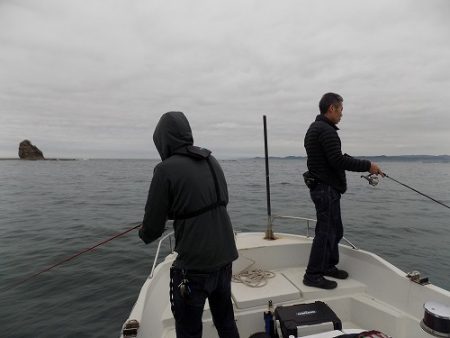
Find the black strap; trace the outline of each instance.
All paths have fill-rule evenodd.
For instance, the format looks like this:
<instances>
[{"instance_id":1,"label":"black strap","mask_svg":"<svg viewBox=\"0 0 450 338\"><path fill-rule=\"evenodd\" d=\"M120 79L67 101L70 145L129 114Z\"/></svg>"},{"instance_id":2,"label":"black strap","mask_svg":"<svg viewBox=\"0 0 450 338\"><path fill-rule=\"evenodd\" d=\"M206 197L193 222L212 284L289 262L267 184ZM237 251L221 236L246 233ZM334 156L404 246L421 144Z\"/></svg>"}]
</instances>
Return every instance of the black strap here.
<instances>
[{"instance_id":1,"label":"black strap","mask_svg":"<svg viewBox=\"0 0 450 338\"><path fill-rule=\"evenodd\" d=\"M203 208L197 210L193 212L183 214L179 215L177 215L173 218L176 220L186 219L198 216L209 211L217 208L221 206L226 206L226 204L224 201L220 201L207 206Z\"/></svg>"},{"instance_id":2,"label":"black strap","mask_svg":"<svg viewBox=\"0 0 450 338\"><path fill-rule=\"evenodd\" d=\"M216 200L218 204L221 199L220 196L220 190L217 176L215 171L210 160L210 159L209 155L206 159L208 165L212 174L214 181L216 193Z\"/></svg>"},{"instance_id":3,"label":"black strap","mask_svg":"<svg viewBox=\"0 0 450 338\"><path fill-rule=\"evenodd\" d=\"M215 171L210 160L210 159L209 155L206 159L208 165L212 175L214 181L216 193L216 202L199 209L192 212L190 212L182 214L174 215L173 219L177 220L186 219L198 216L209 211L222 206L226 206L226 202L221 200L220 195L220 191L218 179Z\"/></svg>"}]
</instances>

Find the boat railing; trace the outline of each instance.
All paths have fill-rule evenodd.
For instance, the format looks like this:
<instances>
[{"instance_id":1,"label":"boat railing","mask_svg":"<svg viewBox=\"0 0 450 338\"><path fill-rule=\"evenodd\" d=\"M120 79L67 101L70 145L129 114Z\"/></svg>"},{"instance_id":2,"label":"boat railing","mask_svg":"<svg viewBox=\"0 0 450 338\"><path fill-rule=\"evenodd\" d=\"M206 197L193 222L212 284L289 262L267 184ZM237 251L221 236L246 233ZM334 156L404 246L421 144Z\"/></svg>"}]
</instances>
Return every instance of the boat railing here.
<instances>
[{"instance_id":1,"label":"boat railing","mask_svg":"<svg viewBox=\"0 0 450 338\"><path fill-rule=\"evenodd\" d=\"M175 231L172 231L168 233L159 240L155 256L153 264L149 278L152 278L156 267L160 251L162 244L166 239L170 239L169 240L170 251L173 252L172 243L172 239L174 232Z\"/></svg>"},{"instance_id":2,"label":"boat railing","mask_svg":"<svg viewBox=\"0 0 450 338\"><path fill-rule=\"evenodd\" d=\"M317 220L310 218L301 217L295 216L271 215L271 221L278 219L284 219L301 221L305 221L307 226L306 231L306 237L311 237L310 234L311 230L313 230L316 228L311 226L311 223L317 223ZM173 230L165 235L159 240L154 260L149 279L152 278L158 261L159 255L161 249L162 243L168 239L169 243L170 251L173 252L172 244L172 240L174 232ZM343 239L350 247L354 249L359 249L350 241L347 238L343 237Z\"/></svg>"},{"instance_id":3,"label":"boat railing","mask_svg":"<svg viewBox=\"0 0 450 338\"><path fill-rule=\"evenodd\" d=\"M311 227L310 223L317 223L317 220L310 218L309 218L294 216L293 216L271 215L271 221L275 220L276 219L287 219L305 221L307 226L306 231L306 237L310 238L310 230L316 229L314 228L316 227ZM358 247L356 246L349 240L344 236L343 239L350 247L354 249L358 249Z\"/></svg>"}]
</instances>

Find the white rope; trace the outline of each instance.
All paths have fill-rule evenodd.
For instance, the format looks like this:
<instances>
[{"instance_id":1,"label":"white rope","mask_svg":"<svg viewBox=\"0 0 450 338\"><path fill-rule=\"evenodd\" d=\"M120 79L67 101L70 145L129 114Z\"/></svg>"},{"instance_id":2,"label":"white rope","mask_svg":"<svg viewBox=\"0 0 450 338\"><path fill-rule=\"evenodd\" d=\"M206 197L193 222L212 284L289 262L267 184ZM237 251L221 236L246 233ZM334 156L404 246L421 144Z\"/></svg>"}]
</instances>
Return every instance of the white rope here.
<instances>
[{"instance_id":1,"label":"white rope","mask_svg":"<svg viewBox=\"0 0 450 338\"><path fill-rule=\"evenodd\" d=\"M264 286L268 283L268 279L272 278L276 275L273 272L260 269L255 269L249 270L250 267L256 263L252 260L246 257L248 259L252 261L252 263L238 273L232 276L232 281L238 283L242 283L247 286L255 288Z\"/></svg>"}]
</instances>

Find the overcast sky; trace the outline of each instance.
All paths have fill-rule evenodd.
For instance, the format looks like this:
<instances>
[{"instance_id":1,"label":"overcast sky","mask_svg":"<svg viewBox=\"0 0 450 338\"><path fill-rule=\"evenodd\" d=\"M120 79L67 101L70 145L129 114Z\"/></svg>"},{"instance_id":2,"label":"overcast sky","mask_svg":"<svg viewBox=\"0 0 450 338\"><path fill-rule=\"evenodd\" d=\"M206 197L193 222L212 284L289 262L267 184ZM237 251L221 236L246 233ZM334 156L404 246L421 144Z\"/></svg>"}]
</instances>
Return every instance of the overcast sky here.
<instances>
[{"instance_id":1,"label":"overcast sky","mask_svg":"<svg viewBox=\"0 0 450 338\"><path fill-rule=\"evenodd\" d=\"M318 102L323 93L333 90L344 97L344 115L339 126L344 152L354 155L450 154L450 19L450 0L444 0L339 0L320 1L206 0L199 1L99 0L0 0L0 157L17 157L18 143L27 138L42 150L46 157L108 158L158 158L151 136L159 118L165 111L176 110L184 111L192 125L195 144L209 148L220 158L263 156L262 115L267 114L269 129L269 151L272 156L305 155L303 136L318 112Z\"/></svg>"}]
</instances>

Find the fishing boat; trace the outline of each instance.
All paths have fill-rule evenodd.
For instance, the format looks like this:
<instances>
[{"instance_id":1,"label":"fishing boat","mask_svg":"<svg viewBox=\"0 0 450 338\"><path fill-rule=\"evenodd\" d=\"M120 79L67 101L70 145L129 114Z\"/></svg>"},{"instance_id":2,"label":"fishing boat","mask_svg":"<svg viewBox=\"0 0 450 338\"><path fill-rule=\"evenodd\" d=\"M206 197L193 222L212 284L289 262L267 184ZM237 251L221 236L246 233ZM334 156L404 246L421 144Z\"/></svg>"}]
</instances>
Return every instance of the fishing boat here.
<instances>
[{"instance_id":1,"label":"fishing boat","mask_svg":"<svg viewBox=\"0 0 450 338\"><path fill-rule=\"evenodd\" d=\"M232 299L236 323L241 337L278 337L282 338L301 337L317 338L356 337L365 331L364 337L422 338L431 337L450 337L450 292L432 284L417 271L406 273L375 254L359 248L344 237L340 249L340 260L339 267L349 272L349 279L337 280L338 287L329 291L304 285L303 278L308 261L313 239L311 235L315 219L291 216L279 216L271 214L266 124L264 117L268 222L266 230L261 232L241 232L234 234L240 257L233 263ZM176 256L171 247L173 233L169 232L159 241L151 272L143 285L137 300L128 318L122 327L121 338L131 337L144 338L176 338L175 323L169 300L169 271ZM274 222L301 222L305 230L303 234L281 233L274 234L273 228ZM203 337L208 338L218 337L207 302L203 312ZM158 257L163 243L170 243L170 252L160 263ZM369 177L365 177L372 184L377 184Z\"/></svg>"},{"instance_id":2,"label":"fishing boat","mask_svg":"<svg viewBox=\"0 0 450 338\"><path fill-rule=\"evenodd\" d=\"M375 254L358 248L350 242L340 245L340 267L348 271L350 276L347 280L338 280L338 287L333 290L324 290L303 285L302 280L307 265L312 242L312 238L308 233L314 220L300 217L272 216L272 218L288 218L306 222L306 235L281 233L275 235L275 239L265 239L267 232L244 232L236 234L236 241L240 257L233 263L233 273L236 277L243 273L254 273L267 276L260 281L261 285L252 285L248 283L232 282L232 298L236 321L241 337L249 337L254 334L265 330L264 313L269 312L269 301L273 309L309 305L313 312L317 301L325 303L334 313L342 324L338 325L326 322L321 325L308 325L298 328L300 334L293 337L328 338L370 330L376 330L394 338L450 337L450 292L433 285L417 272L405 273ZM171 252L162 262L156 265L157 255L151 272L141 289L139 296L122 330L121 337L156 338L175 338L175 323L169 303L169 270L177 254ZM208 304L206 303L203 315L203 337L213 338L218 336L213 324ZM158 245L158 252L163 242L173 235L169 233L161 239Z\"/></svg>"}]
</instances>

